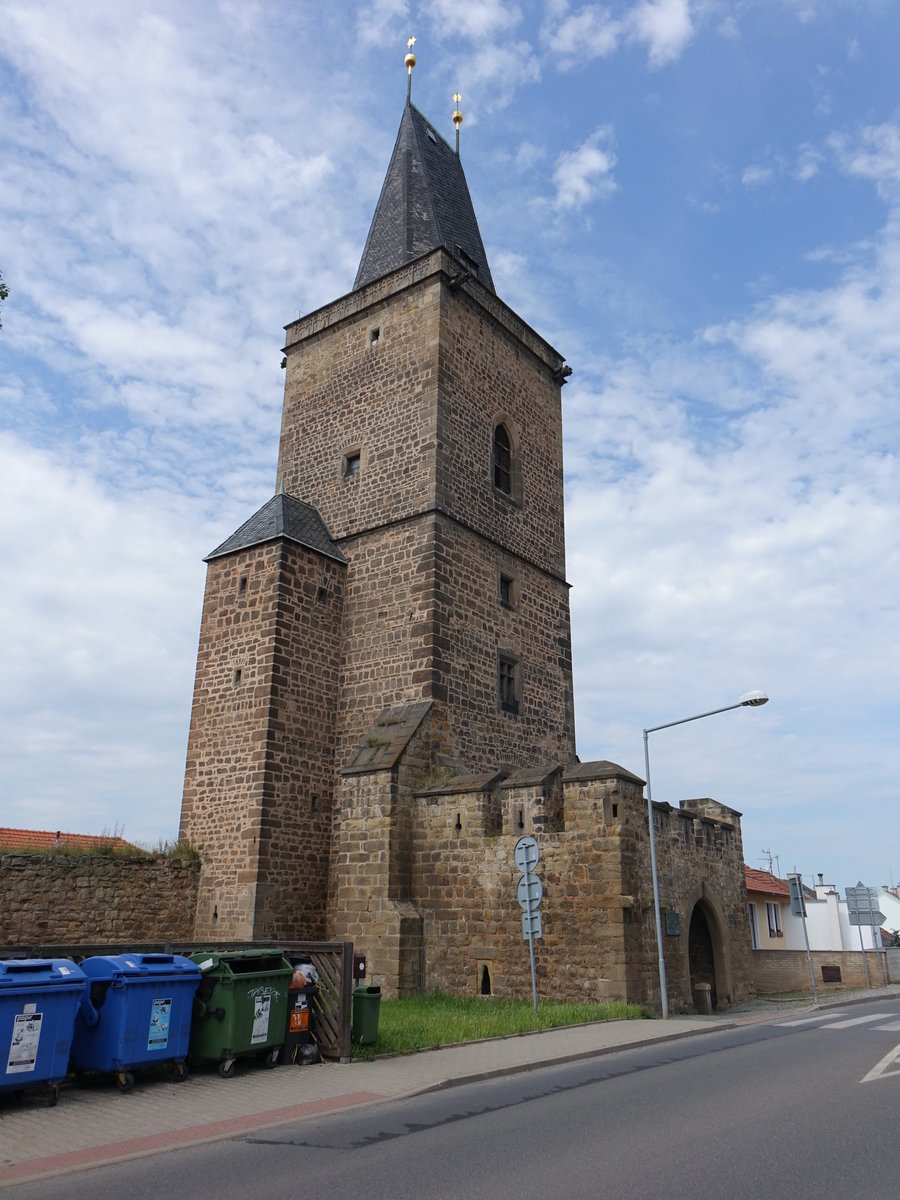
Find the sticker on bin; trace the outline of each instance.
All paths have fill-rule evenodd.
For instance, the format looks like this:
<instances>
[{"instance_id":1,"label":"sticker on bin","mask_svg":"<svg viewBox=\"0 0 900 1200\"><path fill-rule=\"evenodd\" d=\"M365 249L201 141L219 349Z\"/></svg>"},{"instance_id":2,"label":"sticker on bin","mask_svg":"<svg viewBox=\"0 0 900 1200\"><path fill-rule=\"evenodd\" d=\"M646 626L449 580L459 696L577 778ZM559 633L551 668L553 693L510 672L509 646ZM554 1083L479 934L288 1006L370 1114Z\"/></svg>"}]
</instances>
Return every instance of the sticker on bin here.
<instances>
[{"instance_id":1,"label":"sticker on bin","mask_svg":"<svg viewBox=\"0 0 900 1200\"><path fill-rule=\"evenodd\" d=\"M6 1074L10 1075L15 1074L29 1073L35 1070L40 1039L43 1014L35 1012L15 1014Z\"/></svg>"},{"instance_id":2,"label":"sticker on bin","mask_svg":"<svg viewBox=\"0 0 900 1200\"><path fill-rule=\"evenodd\" d=\"M270 994L256 995L254 999L254 1017L251 1040L252 1045L263 1043L267 1041L272 998Z\"/></svg>"},{"instance_id":3,"label":"sticker on bin","mask_svg":"<svg viewBox=\"0 0 900 1200\"><path fill-rule=\"evenodd\" d=\"M172 1003L172 998L154 999L151 1008L147 1049L149 1051L165 1049L168 1045Z\"/></svg>"}]
</instances>

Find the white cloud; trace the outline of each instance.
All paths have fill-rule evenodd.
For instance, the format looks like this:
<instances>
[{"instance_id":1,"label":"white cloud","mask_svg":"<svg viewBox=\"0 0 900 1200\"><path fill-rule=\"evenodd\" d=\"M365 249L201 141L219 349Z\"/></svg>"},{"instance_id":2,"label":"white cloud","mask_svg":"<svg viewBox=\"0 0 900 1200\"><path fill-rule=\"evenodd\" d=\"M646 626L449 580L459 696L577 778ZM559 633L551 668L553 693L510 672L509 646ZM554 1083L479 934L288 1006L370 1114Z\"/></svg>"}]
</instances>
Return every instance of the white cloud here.
<instances>
[{"instance_id":1,"label":"white cloud","mask_svg":"<svg viewBox=\"0 0 900 1200\"><path fill-rule=\"evenodd\" d=\"M642 0L618 15L605 5L588 5L574 13L558 14L555 29L549 21L545 38L549 50L560 58L563 69L581 61L608 57L627 41L647 47L650 67L659 67L679 57L694 34L689 0Z\"/></svg>"},{"instance_id":2,"label":"white cloud","mask_svg":"<svg viewBox=\"0 0 900 1200\"><path fill-rule=\"evenodd\" d=\"M522 15L519 5L515 3L506 3L502 0L479 0L475 3L461 3L457 0L428 0L425 9L433 23L437 28L472 41L480 42L489 40L506 33L520 23Z\"/></svg>"},{"instance_id":3,"label":"white cloud","mask_svg":"<svg viewBox=\"0 0 900 1200\"><path fill-rule=\"evenodd\" d=\"M594 199L607 196L617 189L612 173L616 162L614 147L614 132L610 126L603 125L573 151L563 153L558 159L553 175L556 191L553 206L556 210L579 209Z\"/></svg>"},{"instance_id":4,"label":"white cloud","mask_svg":"<svg viewBox=\"0 0 900 1200\"><path fill-rule=\"evenodd\" d=\"M694 31L690 13L689 0L645 0L632 10L630 18L634 38L648 46L650 66L661 66L679 57L693 36Z\"/></svg>"},{"instance_id":5,"label":"white cloud","mask_svg":"<svg viewBox=\"0 0 900 1200\"><path fill-rule=\"evenodd\" d=\"M793 173L795 179L799 182L807 182L818 174L823 158L822 153L811 145L805 144L798 149L797 160Z\"/></svg>"},{"instance_id":6,"label":"white cloud","mask_svg":"<svg viewBox=\"0 0 900 1200\"><path fill-rule=\"evenodd\" d=\"M744 185L750 187L760 186L769 184L774 181L774 172L771 167L758 164L751 164L742 170L741 180Z\"/></svg>"},{"instance_id":7,"label":"white cloud","mask_svg":"<svg viewBox=\"0 0 900 1200\"><path fill-rule=\"evenodd\" d=\"M407 31L406 27L410 24L408 0L371 0L359 9L357 16L357 36L363 45L393 46L402 47L402 36L405 32L407 38L413 35L414 30Z\"/></svg>"},{"instance_id":8,"label":"white cloud","mask_svg":"<svg viewBox=\"0 0 900 1200\"><path fill-rule=\"evenodd\" d=\"M606 6L590 5L573 14L566 15L557 28L548 36L548 46L552 53L560 56L563 65L610 55L616 50L622 38L625 28L622 21L614 17Z\"/></svg>"}]
</instances>

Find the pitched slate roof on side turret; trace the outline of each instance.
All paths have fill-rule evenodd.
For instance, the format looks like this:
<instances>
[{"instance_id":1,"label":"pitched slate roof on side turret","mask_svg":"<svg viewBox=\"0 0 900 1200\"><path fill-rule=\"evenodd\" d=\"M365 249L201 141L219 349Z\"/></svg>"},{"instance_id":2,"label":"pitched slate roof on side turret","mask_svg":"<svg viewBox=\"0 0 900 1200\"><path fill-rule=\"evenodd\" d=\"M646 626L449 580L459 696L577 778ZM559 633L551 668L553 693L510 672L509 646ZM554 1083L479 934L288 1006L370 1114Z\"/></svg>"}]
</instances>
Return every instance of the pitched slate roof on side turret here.
<instances>
[{"instance_id":1,"label":"pitched slate roof on side turret","mask_svg":"<svg viewBox=\"0 0 900 1200\"><path fill-rule=\"evenodd\" d=\"M307 547L341 563L347 563L346 558L332 540L326 525L314 507L287 494L279 493L272 498L233 534L205 558L206 562L225 555L283 537Z\"/></svg>"},{"instance_id":2,"label":"pitched slate roof on side turret","mask_svg":"<svg viewBox=\"0 0 900 1200\"><path fill-rule=\"evenodd\" d=\"M405 107L393 153L372 222L354 285L356 290L408 262L442 246L462 262L463 266L493 293L494 287L463 169L458 155L410 102Z\"/></svg>"}]
</instances>

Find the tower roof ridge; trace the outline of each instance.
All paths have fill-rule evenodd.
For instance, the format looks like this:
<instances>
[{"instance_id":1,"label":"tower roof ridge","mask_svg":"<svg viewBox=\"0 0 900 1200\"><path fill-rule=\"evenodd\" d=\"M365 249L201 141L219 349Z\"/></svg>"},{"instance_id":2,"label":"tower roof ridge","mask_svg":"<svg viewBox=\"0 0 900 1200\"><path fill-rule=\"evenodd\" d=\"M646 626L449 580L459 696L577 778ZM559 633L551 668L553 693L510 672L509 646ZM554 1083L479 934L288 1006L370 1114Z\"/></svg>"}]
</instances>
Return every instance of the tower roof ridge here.
<instances>
[{"instance_id":1,"label":"tower roof ridge","mask_svg":"<svg viewBox=\"0 0 900 1200\"><path fill-rule=\"evenodd\" d=\"M354 291L431 250L443 247L462 263L463 267L493 293L494 287L465 175L459 158L454 149L409 99L405 104L394 148L370 228L354 285Z\"/></svg>"}]
</instances>

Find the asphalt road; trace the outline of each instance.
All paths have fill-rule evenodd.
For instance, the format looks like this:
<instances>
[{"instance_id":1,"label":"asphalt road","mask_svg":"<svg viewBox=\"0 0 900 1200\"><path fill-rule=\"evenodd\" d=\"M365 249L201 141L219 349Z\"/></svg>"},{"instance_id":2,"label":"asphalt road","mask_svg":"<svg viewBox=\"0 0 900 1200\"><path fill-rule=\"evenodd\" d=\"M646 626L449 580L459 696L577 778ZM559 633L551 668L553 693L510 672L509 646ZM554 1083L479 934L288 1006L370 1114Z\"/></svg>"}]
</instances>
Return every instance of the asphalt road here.
<instances>
[{"instance_id":1,"label":"asphalt road","mask_svg":"<svg viewBox=\"0 0 900 1200\"><path fill-rule=\"evenodd\" d=\"M208 1197L212 1200L465 1200L601 1200L692 1200L710 1196L738 1200L896 1200L900 1194L900 1152L897 1148L897 1115L900 1110L900 1003L881 1002L810 1015L787 1014L773 1021L446 1090L376 1108L308 1120L257 1134L20 1186L16 1200L168 1200L175 1197Z\"/></svg>"}]
</instances>

